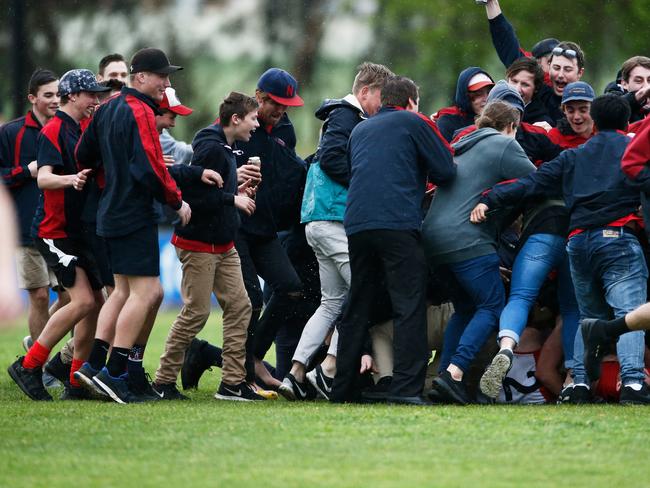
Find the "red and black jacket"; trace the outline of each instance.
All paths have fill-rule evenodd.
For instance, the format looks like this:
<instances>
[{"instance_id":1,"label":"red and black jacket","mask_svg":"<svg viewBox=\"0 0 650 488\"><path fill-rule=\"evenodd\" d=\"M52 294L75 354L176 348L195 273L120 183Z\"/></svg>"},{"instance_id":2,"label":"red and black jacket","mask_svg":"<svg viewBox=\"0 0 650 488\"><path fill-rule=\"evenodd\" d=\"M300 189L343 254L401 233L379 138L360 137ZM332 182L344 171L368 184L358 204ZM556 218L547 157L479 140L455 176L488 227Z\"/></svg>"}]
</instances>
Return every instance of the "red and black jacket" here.
<instances>
[{"instance_id":1,"label":"red and black jacket","mask_svg":"<svg viewBox=\"0 0 650 488\"><path fill-rule=\"evenodd\" d=\"M153 206L153 198L178 210L182 204L181 193L165 166L155 121L157 106L153 99L135 89L124 87L119 95L113 97L98 107L88 127L81 138L76 150L77 160L80 166L94 168L102 164L105 175L105 185L99 204L97 215L97 234L106 237L117 237L130 234L141 228L156 223L156 216Z\"/></svg>"},{"instance_id":2,"label":"red and black jacket","mask_svg":"<svg viewBox=\"0 0 650 488\"><path fill-rule=\"evenodd\" d=\"M38 206L34 217L32 235L44 239L77 238L81 237L81 214L83 209L86 191L78 191L71 187L53 190L47 189L41 191ZM59 110L51 120L45 125L40 134L37 142L38 148L37 160L39 169L45 166L51 166L53 174L60 175L67 175L76 174L78 170L74 158L74 150L81 134L81 129L78 123L67 114Z\"/></svg>"},{"instance_id":3,"label":"red and black jacket","mask_svg":"<svg viewBox=\"0 0 650 488\"><path fill-rule=\"evenodd\" d=\"M39 197L39 190L37 186L36 179L32 178L27 164L37 159L37 138L42 126L30 110L26 115L3 125L0 129L0 170L4 184L9 188L17 210L20 228L21 246L33 245L33 239L31 235L31 228Z\"/></svg>"}]
</instances>

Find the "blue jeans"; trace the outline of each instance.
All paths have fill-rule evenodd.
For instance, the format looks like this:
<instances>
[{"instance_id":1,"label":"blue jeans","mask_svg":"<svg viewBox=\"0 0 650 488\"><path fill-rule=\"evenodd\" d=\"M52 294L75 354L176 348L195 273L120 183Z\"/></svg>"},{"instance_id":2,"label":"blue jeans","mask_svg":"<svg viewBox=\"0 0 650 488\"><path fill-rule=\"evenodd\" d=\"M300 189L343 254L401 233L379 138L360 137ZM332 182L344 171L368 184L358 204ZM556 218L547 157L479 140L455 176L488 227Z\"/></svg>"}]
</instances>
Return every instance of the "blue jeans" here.
<instances>
[{"instance_id":1,"label":"blue jeans","mask_svg":"<svg viewBox=\"0 0 650 488\"><path fill-rule=\"evenodd\" d=\"M505 304L505 292L499 271L499 258L495 253L444 266L450 277L450 291L454 308L454 312L445 329L443 347L441 356L440 371L444 371L451 363L466 372L471 363L492 332L496 330L499 316Z\"/></svg>"},{"instance_id":2,"label":"blue jeans","mask_svg":"<svg viewBox=\"0 0 650 488\"><path fill-rule=\"evenodd\" d=\"M530 311L538 297L541 288L549 273L555 268L558 272L558 302L563 322L562 335L565 362L565 366L569 369L573 368L574 340L578 329L579 311L572 282L566 250L566 238L551 234L534 234L529 237L519 252L513 264L510 295L507 303L500 317L499 338L508 337L518 343L521 334L526 326Z\"/></svg>"},{"instance_id":3,"label":"blue jeans","mask_svg":"<svg viewBox=\"0 0 650 488\"><path fill-rule=\"evenodd\" d=\"M618 318L635 309L646 302L648 272L641 247L636 237L623 228L600 228L583 232L571 238L567 246L573 279L581 317L605 319ZM621 369L622 384L644 382L644 331L624 333L617 342L617 354ZM583 363L584 347L581 334L576 334L574 352L574 382L579 383L588 383Z\"/></svg>"}]
</instances>

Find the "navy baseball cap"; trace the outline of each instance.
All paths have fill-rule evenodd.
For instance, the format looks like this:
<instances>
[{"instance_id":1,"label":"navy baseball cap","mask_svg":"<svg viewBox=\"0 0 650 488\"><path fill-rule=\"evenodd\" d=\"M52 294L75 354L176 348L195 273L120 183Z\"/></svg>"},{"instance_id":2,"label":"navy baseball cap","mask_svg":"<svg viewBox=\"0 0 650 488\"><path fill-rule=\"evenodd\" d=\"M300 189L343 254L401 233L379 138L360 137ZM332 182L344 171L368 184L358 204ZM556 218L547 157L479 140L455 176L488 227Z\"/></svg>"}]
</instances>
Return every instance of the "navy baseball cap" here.
<instances>
[{"instance_id":1,"label":"navy baseball cap","mask_svg":"<svg viewBox=\"0 0 650 488\"><path fill-rule=\"evenodd\" d=\"M270 68L263 74L258 81L257 86L260 90L267 93L271 99L282 105L289 106L303 106L304 102L301 97L297 94L298 88L298 82L287 72L278 68Z\"/></svg>"},{"instance_id":2,"label":"navy baseball cap","mask_svg":"<svg viewBox=\"0 0 650 488\"><path fill-rule=\"evenodd\" d=\"M533 47L531 51L534 58L539 58L551 53L552 51L560 42L558 39L552 38L548 38L540 41L536 43Z\"/></svg>"},{"instance_id":3,"label":"navy baseball cap","mask_svg":"<svg viewBox=\"0 0 650 488\"><path fill-rule=\"evenodd\" d=\"M171 65L166 55L162 50L155 48L143 48L136 52L133 56L130 63L130 73L133 74L140 72L148 72L160 74L168 74L184 69L179 66Z\"/></svg>"},{"instance_id":4,"label":"navy baseball cap","mask_svg":"<svg viewBox=\"0 0 650 488\"><path fill-rule=\"evenodd\" d=\"M97 81L95 76L90 70L84 69L74 69L65 73L60 79L58 89L59 96L64 96L84 91L89 92L105 92L110 90L110 88L100 85Z\"/></svg>"},{"instance_id":5,"label":"navy baseball cap","mask_svg":"<svg viewBox=\"0 0 650 488\"><path fill-rule=\"evenodd\" d=\"M580 81L568 83L564 89L562 99L562 104L565 104L571 101L585 101L592 102L595 97L595 93L592 87L588 83Z\"/></svg>"}]
</instances>

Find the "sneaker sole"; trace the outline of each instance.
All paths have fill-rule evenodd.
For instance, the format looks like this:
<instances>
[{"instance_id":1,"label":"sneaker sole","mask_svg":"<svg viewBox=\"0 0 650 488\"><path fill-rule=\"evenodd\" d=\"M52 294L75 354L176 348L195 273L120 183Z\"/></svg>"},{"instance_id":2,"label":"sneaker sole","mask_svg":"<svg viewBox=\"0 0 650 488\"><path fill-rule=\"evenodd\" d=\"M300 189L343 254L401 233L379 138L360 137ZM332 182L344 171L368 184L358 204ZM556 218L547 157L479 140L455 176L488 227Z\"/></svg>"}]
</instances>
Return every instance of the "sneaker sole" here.
<instances>
[{"instance_id":1,"label":"sneaker sole","mask_svg":"<svg viewBox=\"0 0 650 488\"><path fill-rule=\"evenodd\" d=\"M33 344L33 342L31 338L31 336L25 336L22 341L22 346L26 353L27 352L28 352L31 347L31 344Z\"/></svg>"},{"instance_id":2,"label":"sneaker sole","mask_svg":"<svg viewBox=\"0 0 650 488\"><path fill-rule=\"evenodd\" d=\"M87 390L92 394L105 399L109 396L93 382L92 378L89 378L77 370L74 374L74 378Z\"/></svg>"},{"instance_id":3,"label":"sneaker sole","mask_svg":"<svg viewBox=\"0 0 650 488\"><path fill-rule=\"evenodd\" d=\"M95 377L93 377L93 382L95 382L96 386L99 386L110 398L117 403L122 404L126 404L125 400L120 399L118 395L114 393L112 389L111 389L105 384L100 380Z\"/></svg>"},{"instance_id":4,"label":"sneaker sole","mask_svg":"<svg viewBox=\"0 0 650 488\"><path fill-rule=\"evenodd\" d=\"M7 370L9 375L16 384L24 394L34 401L48 401L53 400L51 397L42 399L34 396L29 392L23 384L22 381L16 372L10 367Z\"/></svg>"},{"instance_id":5,"label":"sneaker sole","mask_svg":"<svg viewBox=\"0 0 650 488\"><path fill-rule=\"evenodd\" d=\"M511 361L505 354L497 354L480 379L480 389L483 394L492 399L496 399L502 386L502 382L511 367Z\"/></svg>"},{"instance_id":6,"label":"sneaker sole","mask_svg":"<svg viewBox=\"0 0 650 488\"><path fill-rule=\"evenodd\" d=\"M245 399L247 398L229 396L221 395L217 393L213 397L217 400L229 401L246 402L253 402L258 401L260 400Z\"/></svg>"},{"instance_id":7,"label":"sneaker sole","mask_svg":"<svg viewBox=\"0 0 650 488\"><path fill-rule=\"evenodd\" d=\"M281 384L278 388L278 393L283 396L286 400L291 401L297 401L297 398L292 388L287 386L283 384Z\"/></svg>"},{"instance_id":8,"label":"sneaker sole","mask_svg":"<svg viewBox=\"0 0 650 488\"><path fill-rule=\"evenodd\" d=\"M320 387L317 380L317 375L314 369L306 374L306 377L309 382L314 388L317 391L318 395L325 399L329 401L329 395L322 389Z\"/></svg>"},{"instance_id":9,"label":"sneaker sole","mask_svg":"<svg viewBox=\"0 0 650 488\"><path fill-rule=\"evenodd\" d=\"M596 319L583 319L580 323L580 332L582 335L584 346L584 350L583 363L588 377L591 381L595 381L600 378L601 366L597 353L593 358L596 361L592 361L592 355L588 351L590 350L588 338L591 334Z\"/></svg>"}]
</instances>

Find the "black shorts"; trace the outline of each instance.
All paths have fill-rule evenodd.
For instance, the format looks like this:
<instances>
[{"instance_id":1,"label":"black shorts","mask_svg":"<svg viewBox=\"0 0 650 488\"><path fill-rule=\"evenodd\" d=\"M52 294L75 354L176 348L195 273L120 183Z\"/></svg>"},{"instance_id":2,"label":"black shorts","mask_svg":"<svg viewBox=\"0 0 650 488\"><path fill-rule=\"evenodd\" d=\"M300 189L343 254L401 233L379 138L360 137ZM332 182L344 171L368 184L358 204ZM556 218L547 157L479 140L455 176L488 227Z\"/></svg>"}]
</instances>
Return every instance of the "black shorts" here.
<instances>
[{"instance_id":1,"label":"black shorts","mask_svg":"<svg viewBox=\"0 0 650 488\"><path fill-rule=\"evenodd\" d=\"M76 268L79 267L85 271L92 289L99 290L103 288L103 286L94 257L81 240L72 238L49 239L45 238L35 238L35 245L43 257L48 266L53 270L60 284L65 288L70 288L74 285L76 278Z\"/></svg>"},{"instance_id":2,"label":"black shorts","mask_svg":"<svg viewBox=\"0 0 650 488\"><path fill-rule=\"evenodd\" d=\"M151 225L137 230L128 235L116 237L106 237L105 240L109 258L109 262L113 273L122 275L133 276L160 276L160 271L159 254L158 229L157 225Z\"/></svg>"},{"instance_id":3,"label":"black shorts","mask_svg":"<svg viewBox=\"0 0 650 488\"><path fill-rule=\"evenodd\" d=\"M115 287L114 277L109 261L107 247L104 238L96 234L96 225L92 223L84 223L82 229L83 239L85 244L92 252L96 262L102 282L105 286Z\"/></svg>"}]
</instances>

